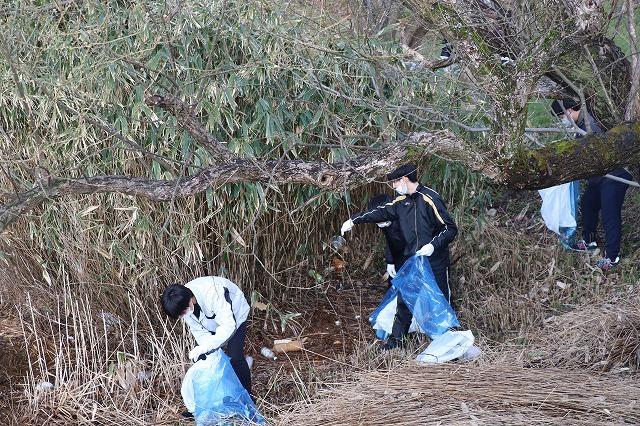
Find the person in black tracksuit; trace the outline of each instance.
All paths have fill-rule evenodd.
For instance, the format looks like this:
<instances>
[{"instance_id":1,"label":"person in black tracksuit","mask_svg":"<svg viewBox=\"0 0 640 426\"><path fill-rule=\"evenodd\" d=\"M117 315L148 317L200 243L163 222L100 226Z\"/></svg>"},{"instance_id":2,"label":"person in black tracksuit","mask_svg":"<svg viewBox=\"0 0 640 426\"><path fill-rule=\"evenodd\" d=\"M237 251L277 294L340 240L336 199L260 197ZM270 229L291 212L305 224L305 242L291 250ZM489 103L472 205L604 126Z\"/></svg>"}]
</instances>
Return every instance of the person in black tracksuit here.
<instances>
[{"instance_id":1,"label":"person in black tracksuit","mask_svg":"<svg viewBox=\"0 0 640 426\"><path fill-rule=\"evenodd\" d=\"M622 227L622 207L628 185L608 178L604 176L597 176L588 179L586 188L582 196L581 207L583 230L583 240L578 241L571 247L579 252L597 249L596 235L599 219L601 213L606 242L604 257L597 262L597 266L605 270L615 267L619 262ZM580 110L580 103L568 98L561 101L556 100L552 104L552 109L557 116L563 117L563 121L570 125L572 120L579 128L588 133L599 134L603 133L602 129L588 112ZM634 178L625 168L617 168L608 174L630 180ZM577 138L584 137L578 134Z\"/></svg>"},{"instance_id":2,"label":"person in black tracksuit","mask_svg":"<svg viewBox=\"0 0 640 426\"><path fill-rule=\"evenodd\" d=\"M405 244L398 222L399 221L386 221L375 224L383 231L385 238L385 246L384 257L387 267L388 283L391 287L391 281L395 276L404 261L403 259ZM393 200L391 196L385 194L381 194L372 198L367 206L367 210L372 210Z\"/></svg>"},{"instance_id":3,"label":"person in black tracksuit","mask_svg":"<svg viewBox=\"0 0 640 426\"><path fill-rule=\"evenodd\" d=\"M457 226L446 209L444 202L438 193L418 182L416 166L409 164L405 164L392 172L387 176L399 196L390 202L354 216L342 225L342 233L351 229L355 224L366 223L378 223L386 221L397 221L405 245L402 254L396 264L398 270L407 259L414 255L427 255L436 281L445 298L450 302L450 291L448 277L450 263L449 246L457 234ZM389 349L397 346L408 332L411 319L411 313L399 295L396 315L391 336L384 347Z\"/></svg>"}]
</instances>

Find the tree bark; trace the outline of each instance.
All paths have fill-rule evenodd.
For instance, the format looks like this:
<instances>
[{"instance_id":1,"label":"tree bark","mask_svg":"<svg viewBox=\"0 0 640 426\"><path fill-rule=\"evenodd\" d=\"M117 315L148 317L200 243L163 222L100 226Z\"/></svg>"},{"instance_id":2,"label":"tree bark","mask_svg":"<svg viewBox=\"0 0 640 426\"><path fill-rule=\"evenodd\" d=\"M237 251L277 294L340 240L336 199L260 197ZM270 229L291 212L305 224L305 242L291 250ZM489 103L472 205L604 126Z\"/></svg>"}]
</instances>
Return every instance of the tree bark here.
<instances>
[{"instance_id":1,"label":"tree bark","mask_svg":"<svg viewBox=\"0 0 640 426\"><path fill-rule=\"evenodd\" d=\"M405 161L428 155L434 155L459 162L489 178L496 183L514 189L539 189L578 179L605 174L623 164L640 163L640 121L622 124L601 135L591 135L581 139L561 141L535 150L522 149L509 159L489 158L480 154L450 131L414 133L403 141L389 146L383 151L375 151L338 163L298 160L265 160L236 158L225 164L205 169L193 175L171 180L155 180L126 176L100 176L78 179L54 177L41 181L30 190L17 195L0 207L0 233L22 215L46 201L70 194L88 194L114 192L146 198L155 201L164 202L191 196L229 183L258 182L283 184L291 183L312 185L325 190L343 190L372 181Z\"/></svg>"},{"instance_id":2,"label":"tree bark","mask_svg":"<svg viewBox=\"0 0 640 426\"><path fill-rule=\"evenodd\" d=\"M632 122L618 125L604 134L596 135L590 135L580 139L562 141L534 150L521 150L511 159L506 164L496 181L514 189L539 189L571 181L605 174L624 165L637 164L640 160L640 122Z\"/></svg>"},{"instance_id":3,"label":"tree bark","mask_svg":"<svg viewBox=\"0 0 640 426\"><path fill-rule=\"evenodd\" d=\"M207 168L193 175L171 180L156 180L127 176L99 176L84 178L73 178L51 177L38 182L32 189L14 196L0 208L0 233L21 216L46 201L70 194L118 193L142 197L155 201L164 202L191 196L226 184L245 182L259 182L283 184L292 183L312 185L325 190L342 190L369 182L394 168L408 158L418 158L427 154L438 155L473 165L473 169L495 177L497 172L491 169L488 162L464 145L463 141L450 131L417 133L380 151L376 150L338 163L328 163L319 161L289 160L232 159L225 164Z\"/></svg>"}]
</instances>

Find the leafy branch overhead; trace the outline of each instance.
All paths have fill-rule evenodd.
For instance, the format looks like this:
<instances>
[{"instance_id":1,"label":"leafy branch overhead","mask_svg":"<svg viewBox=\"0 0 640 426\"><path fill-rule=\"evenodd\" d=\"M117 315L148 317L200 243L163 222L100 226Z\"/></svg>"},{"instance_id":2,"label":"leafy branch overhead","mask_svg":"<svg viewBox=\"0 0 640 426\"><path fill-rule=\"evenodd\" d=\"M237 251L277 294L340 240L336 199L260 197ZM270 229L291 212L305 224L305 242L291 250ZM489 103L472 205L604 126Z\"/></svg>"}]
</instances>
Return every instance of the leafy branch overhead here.
<instances>
[{"instance_id":1,"label":"leafy branch overhead","mask_svg":"<svg viewBox=\"0 0 640 426\"><path fill-rule=\"evenodd\" d=\"M636 48L620 41L635 42L635 19L619 20L634 8L606 10L602 1L552 0L529 2L406 0L398 21L379 19L390 26L375 31L355 18L351 21L311 15L304 6L232 1L208 5L186 0L178 9L154 2L140 2L130 7L96 1L66 3L63 8L44 7L35 1L1 10L2 44L0 116L2 142L0 231L43 202L69 194L116 192L165 202L240 182L263 182L269 185L302 184L337 192L375 180L403 161L432 155L461 163L501 185L529 190L602 173L638 161L638 84L631 84L640 71ZM550 116L544 97L568 96L580 99L609 132L577 141ZM453 55L444 61L436 59L444 37L451 44ZM408 28L420 28L407 37Z\"/></svg>"}]
</instances>

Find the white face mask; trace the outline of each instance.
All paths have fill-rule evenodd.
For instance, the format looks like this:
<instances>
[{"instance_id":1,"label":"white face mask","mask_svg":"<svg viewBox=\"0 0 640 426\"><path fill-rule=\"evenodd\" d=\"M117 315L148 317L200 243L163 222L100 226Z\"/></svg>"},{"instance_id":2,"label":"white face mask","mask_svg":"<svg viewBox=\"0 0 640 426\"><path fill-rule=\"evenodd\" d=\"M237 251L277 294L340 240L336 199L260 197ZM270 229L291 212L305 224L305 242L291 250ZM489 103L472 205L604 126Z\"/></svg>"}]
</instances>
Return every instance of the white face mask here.
<instances>
[{"instance_id":1,"label":"white face mask","mask_svg":"<svg viewBox=\"0 0 640 426\"><path fill-rule=\"evenodd\" d=\"M408 189L406 185L407 184L402 184L398 186L393 189L400 195L404 195L408 194Z\"/></svg>"},{"instance_id":2,"label":"white face mask","mask_svg":"<svg viewBox=\"0 0 640 426\"><path fill-rule=\"evenodd\" d=\"M572 121L567 117L565 115L561 120L562 125L566 127L572 127L573 125Z\"/></svg>"},{"instance_id":3,"label":"white face mask","mask_svg":"<svg viewBox=\"0 0 640 426\"><path fill-rule=\"evenodd\" d=\"M376 224L379 228L383 228L387 227L391 225L391 221L386 221L388 222L376 223Z\"/></svg>"}]
</instances>

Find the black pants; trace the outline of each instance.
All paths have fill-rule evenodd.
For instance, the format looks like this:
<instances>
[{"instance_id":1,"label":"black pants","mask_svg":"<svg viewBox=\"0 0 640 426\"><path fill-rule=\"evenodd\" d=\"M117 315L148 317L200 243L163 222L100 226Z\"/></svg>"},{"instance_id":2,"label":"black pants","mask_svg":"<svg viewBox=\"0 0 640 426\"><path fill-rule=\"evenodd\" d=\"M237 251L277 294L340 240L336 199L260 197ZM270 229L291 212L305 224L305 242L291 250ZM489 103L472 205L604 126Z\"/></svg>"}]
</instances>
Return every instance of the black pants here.
<instances>
[{"instance_id":1,"label":"black pants","mask_svg":"<svg viewBox=\"0 0 640 426\"><path fill-rule=\"evenodd\" d=\"M599 216L601 214L605 237L605 256L614 261L619 254L621 241L622 219L621 213L625 195L628 185L623 183L612 180L605 177L597 177L589 179L581 203L581 208L583 227L583 238L587 243L595 241L596 231L598 226ZM628 179L632 178L630 174L626 173L621 173L623 178Z\"/></svg>"},{"instance_id":2,"label":"black pants","mask_svg":"<svg viewBox=\"0 0 640 426\"><path fill-rule=\"evenodd\" d=\"M391 336L396 339L401 339L408 334L412 319L412 314L410 310L404 302L400 294L398 294L397 301L397 309L392 330ZM447 261L447 263L439 265L431 265L435 279L446 300L450 303L450 289L448 279L449 266Z\"/></svg>"},{"instance_id":3,"label":"black pants","mask_svg":"<svg viewBox=\"0 0 640 426\"><path fill-rule=\"evenodd\" d=\"M243 386L252 397L251 384L251 376L250 369L245 358L244 351L244 345L246 334L246 320L237 329L230 339L226 342L225 352L230 358L230 362L238 378Z\"/></svg>"}]
</instances>

